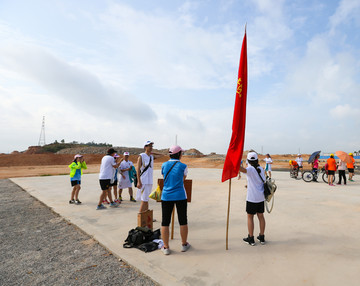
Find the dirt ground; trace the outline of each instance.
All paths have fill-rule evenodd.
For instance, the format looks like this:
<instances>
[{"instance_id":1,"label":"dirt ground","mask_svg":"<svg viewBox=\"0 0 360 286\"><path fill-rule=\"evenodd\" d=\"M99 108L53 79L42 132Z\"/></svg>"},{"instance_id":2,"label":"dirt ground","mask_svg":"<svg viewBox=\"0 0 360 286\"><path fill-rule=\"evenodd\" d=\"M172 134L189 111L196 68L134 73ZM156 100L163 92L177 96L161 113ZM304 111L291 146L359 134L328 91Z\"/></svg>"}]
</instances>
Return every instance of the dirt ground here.
<instances>
[{"instance_id":1,"label":"dirt ground","mask_svg":"<svg viewBox=\"0 0 360 286\"><path fill-rule=\"evenodd\" d=\"M73 161L73 155L69 154L0 154L0 179L16 177L46 176L53 175L69 175L69 170L68 165ZM206 156L200 157L184 156L181 160L191 168L223 168L224 160L221 156ZM85 154L84 157L88 167L85 173L98 173L99 171L101 159L104 156L100 154ZM273 162L273 170L282 170L288 168L288 161L296 158L296 155L287 154L285 155L272 155ZM161 164L169 159L169 156L161 156L156 158L155 163L155 169L161 168ZM135 163L138 160L136 155L130 156L130 160ZM304 169L310 169L310 164L304 163ZM303 155L304 161L308 160L308 155ZM259 156L261 161L265 156ZM265 166L264 161L260 165Z\"/></svg>"}]
</instances>

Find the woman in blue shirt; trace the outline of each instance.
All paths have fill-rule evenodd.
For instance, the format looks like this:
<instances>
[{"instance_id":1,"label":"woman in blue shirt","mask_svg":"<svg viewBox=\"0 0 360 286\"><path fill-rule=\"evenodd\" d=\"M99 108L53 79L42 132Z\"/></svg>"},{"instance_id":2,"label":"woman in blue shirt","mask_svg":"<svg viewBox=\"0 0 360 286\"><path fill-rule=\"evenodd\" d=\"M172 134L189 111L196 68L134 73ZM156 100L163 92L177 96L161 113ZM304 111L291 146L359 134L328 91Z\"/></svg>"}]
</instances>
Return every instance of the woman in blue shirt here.
<instances>
[{"instance_id":1,"label":"woman in blue shirt","mask_svg":"<svg viewBox=\"0 0 360 286\"><path fill-rule=\"evenodd\" d=\"M78 154L74 156L74 161L68 166L70 169L70 174L71 186L73 187L71 195L71 199L68 204L81 204L78 197L80 189L81 180L81 176L83 173L82 169L87 169L87 166L82 155Z\"/></svg>"},{"instance_id":2,"label":"woman in blue shirt","mask_svg":"<svg viewBox=\"0 0 360 286\"><path fill-rule=\"evenodd\" d=\"M175 205L177 210L178 218L180 226L180 232L182 243L182 252L186 252L190 247L190 245L187 241L188 232L187 213L187 198L184 186L184 181L187 175L188 169L186 164L180 162L183 150L180 146L172 146L169 150L170 156L170 160L164 163L163 163L161 172L164 177L164 183L161 200L162 200L162 238L164 242L164 246L162 250L165 255L170 255L169 240L169 226L171 219L171 215Z\"/></svg>"}]
</instances>

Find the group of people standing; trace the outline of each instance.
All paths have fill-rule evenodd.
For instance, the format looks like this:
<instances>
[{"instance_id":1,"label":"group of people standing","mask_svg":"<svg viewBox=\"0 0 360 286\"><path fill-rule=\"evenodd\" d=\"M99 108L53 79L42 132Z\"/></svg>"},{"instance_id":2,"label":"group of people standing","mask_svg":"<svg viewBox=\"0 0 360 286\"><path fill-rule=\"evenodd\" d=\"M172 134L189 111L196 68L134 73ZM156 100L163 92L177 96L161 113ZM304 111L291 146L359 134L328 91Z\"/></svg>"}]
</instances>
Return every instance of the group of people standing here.
<instances>
[{"instance_id":1,"label":"group of people standing","mask_svg":"<svg viewBox=\"0 0 360 286\"><path fill-rule=\"evenodd\" d=\"M336 186L332 183L334 182L334 177L336 170L338 170L339 176L339 180L337 184L337 185L341 185L343 178L344 184L345 186L347 182L345 173L346 169L348 169L349 175L349 181L353 181L355 162L355 160L353 156L353 153L349 153L350 159L351 157L351 162L347 163L339 159L337 163L334 157L334 154L331 154L329 159L328 157L327 162L328 182L329 186Z\"/></svg>"},{"instance_id":2,"label":"group of people standing","mask_svg":"<svg viewBox=\"0 0 360 286\"><path fill-rule=\"evenodd\" d=\"M100 168L99 181L101 192L96 210L102 210L107 208L103 203L107 203L112 207L118 207L122 200L122 190L128 187L131 202L141 201L139 211L139 213L149 210L149 196L153 187L153 183L154 155L163 155L152 152L154 142L149 140L144 143L144 151L138 157L136 169L133 164L129 159L129 152L124 152L122 160L113 148L108 149L106 155L102 158ZM184 151L181 147L176 145L171 147L169 151L170 160L162 164L161 174L164 176L164 184L161 197L162 215L161 231L164 244L162 250L165 255L169 255L171 253L169 245L169 226L173 209L176 206L180 227L181 243L181 251L185 252L191 247L187 241L188 233L187 210L187 197L184 185L184 181L187 175L188 169L186 165L180 161ZM73 189L71 196L70 204L81 204L78 197L80 188L82 170L87 168L85 161L82 155L78 154L74 156L74 160L69 166L70 170L70 178ZM134 199L132 185L134 181L137 188L136 199ZM114 201L111 193L112 187L114 190ZM119 197L117 197L117 185L119 189Z\"/></svg>"},{"instance_id":3,"label":"group of people standing","mask_svg":"<svg viewBox=\"0 0 360 286\"><path fill-rule=\"evenodd\" d=\"M334 186L334 176L337 170L339 174L339 180L337 185L341 185L343 180L345 186L347 182L345 173L347 169L349 173L349 181L353 181L354 172L355 164L355 160L353 156L353 153L349 153L351 160L350 164L345 162L340 159L336 162L334 154L330 154L330 156L327 160L325 166L326 171L327 169L328 179L328 183L330 186ZM294 170L303 172L303 159L300 153L296 159L297 160L290 160L289 163L291 169ZM320 167L319 162L320 156L321 155L317 154L314 159L311 163L313 173L317 175ZM317 181L317 177L314 177L313 181Z\"/></svg>"}]
</instances>

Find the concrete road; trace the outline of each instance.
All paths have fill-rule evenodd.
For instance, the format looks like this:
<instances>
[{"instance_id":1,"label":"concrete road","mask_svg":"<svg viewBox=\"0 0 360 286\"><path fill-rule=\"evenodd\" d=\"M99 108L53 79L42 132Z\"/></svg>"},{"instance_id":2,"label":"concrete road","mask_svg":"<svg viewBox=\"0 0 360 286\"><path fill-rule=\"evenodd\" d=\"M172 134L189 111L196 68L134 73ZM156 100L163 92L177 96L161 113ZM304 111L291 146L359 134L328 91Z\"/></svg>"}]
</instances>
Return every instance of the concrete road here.
<instances>
[{"instance_id":1,"label":"concrete road","mask_svg":"<svg viewBox=\"0 0 360 286\"><path fill-rule=\"evenodd\" d=\"M190 251L184 253L180 252L181 244L176 216L174 240L170 242L171 255L165 256L159 251L144 253L136 249L125 249L121 246L130 229L136 226L139 203L131 203L126 189L123 193L124 201L119 208L96 211L96 206L100 192L97 174L83 175L80 195L83 205L68 205L71 188L68 176L55 176L11 179L17 184L65 218L92 236L108 249L162 285L332 285L358 285L360 278L360 181L348 182L347 186L339 186L331 187L324 183L306 183L301 180L290 179L288 172L272 172L278 186L275 199L275 206L272 214L266 214L266 245L249 246L241 241L247 234L245 206L246 190L246 175L240 180L232 179L229 238L229 250L225 250L225 240L228 191L228 182L220 183L222 169L190 169L188 178L193 180L193 197L188 209ZM154 210L154 217L158 220L154 224L155 229L160 228L161 214L160 204L151 200L150 208ZM255 233L258 233L258 222L255 220ZM159 171L154 171L154 178L159 178Z\"/></svg>"}]
</instances>

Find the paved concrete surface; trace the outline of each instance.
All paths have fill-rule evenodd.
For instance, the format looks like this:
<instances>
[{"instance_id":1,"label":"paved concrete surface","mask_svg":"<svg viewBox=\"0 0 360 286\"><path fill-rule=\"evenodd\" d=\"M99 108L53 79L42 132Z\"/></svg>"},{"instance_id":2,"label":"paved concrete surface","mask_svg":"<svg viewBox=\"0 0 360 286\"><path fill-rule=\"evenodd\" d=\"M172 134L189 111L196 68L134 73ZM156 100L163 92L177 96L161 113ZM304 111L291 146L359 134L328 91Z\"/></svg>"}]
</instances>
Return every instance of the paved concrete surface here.
<instances>
[{"instance_id":1,"label":"paved concrete surface","mask_svg":"<svg viewBox=\"0 0 360 286\"><path fill-rule=\"evenodd\" d=\"M162 285L342 285L358 285L360 277L360 181L349 182L347 186L331 187L324 183L306 183L301 180L290 179L288 172L272 172L278 186L273 213L266 215L266 245L249 246L241 241L247 234L245 206L246 191L245 187L246 181L245 176L240 180L232 179L232 185L229 238L229 250L225 251L225 238L228 192L228 183L220 183L221 169L190 169L188 178L193 180L193 200L188 209L190 250L184 254L180 252L179 228L176 220L174 240L170 242L171 255L165 256L159 251L144 253L136 249L124 249L122 245L129 229L136 226L139 203L128 202L127 190L123 194L124 202L119 208L100 211L95 210L100 191L97 174L83 175L80 199L84 202L80 206L68 204L71 189L68 176L60 176L25 178L17 178L12 180L55 211L93 237L114 253ZM150 205L158 222L153 225L155 229L160 227L161 213L160 204L152 201ZM255 233L258 233L258 222L255 220ZM159 171L154 171L154 178L159 178Z\"/></svg>"}]
</instances>

